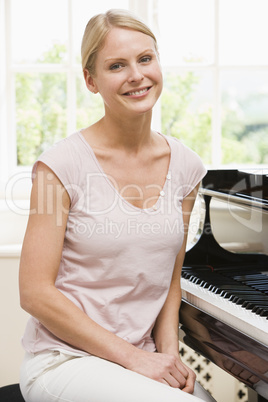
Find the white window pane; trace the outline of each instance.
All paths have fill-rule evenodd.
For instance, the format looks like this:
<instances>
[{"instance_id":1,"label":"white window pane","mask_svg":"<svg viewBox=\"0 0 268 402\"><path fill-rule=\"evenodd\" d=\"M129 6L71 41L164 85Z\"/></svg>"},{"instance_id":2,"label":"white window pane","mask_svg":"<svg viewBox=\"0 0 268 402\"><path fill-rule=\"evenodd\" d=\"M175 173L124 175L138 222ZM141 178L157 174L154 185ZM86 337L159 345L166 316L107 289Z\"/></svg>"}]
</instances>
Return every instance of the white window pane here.
<instances>
[{"instance_id":1,"label":"white window pane","mask_svg":"<svg viewBox=\"0 0 268 402\"><path fill-rule=\"evenodd\" d=\"M166 73L164 77L164 87L161 99L162 132L180 139L188 146L199 154L205 163L211 164L211 136L212 98L212 77L210 72L196 73L198 72L187 72L185 73Z\"/></svg>"},{"instance_id":2,"label":"white window pane","mask_svg":"<svg viewBox=\"0 0 268 402\"><path fill-rule=\"evenodd\" d=\"M246 64L251 65L259 65L268 64L267 40L268 36L268 26L267 22L268 8L268 0L220 0L220 60L221 64L238 65Z\"/></svg>"},{"instance_id":3,"label":"white window pane","mask_svg":"<svg viewBox=\"0 0 268 402\"><path fill-rule=\"evenodd\" d=\"M40 154L46 149L60 139L66 136L66 75L62 73L41 74L25 73L17 73L15 77L16 101L16 124L17 146L17 161L18 165L32 165Z\"/></svg>"},{"instance_id":4,"label":"white window pane","mask_svg":"<svg viewBox=\"0 0 268 402\"><path fill-rule=\"evenodd\" d=\"M99 0L95 1L81 0L75 0L73 3L73 30L74 38L75 60L80 63L81 47L81 43L83 34L87 23L91 17L99 13L103 13L112 8L115 9L128 9L129 0L113 0L113 3L109 0Z\"/></svg>"},{"instance_id":5,"label":"white window pane","mask_svg":"<svg viewBox=\"0 0 268 402\"><path fill-rule=\"evenodd\" d=\"M94 123L101 118L104 114L104 105L100 94L94 94L89 91L86 86L82 73L78 73L76 77L76 98L77 102L76 119L77 130L80 130L81 128L88 127L89 125Z\"/></svg>"},{"instance_id":6,"label":"white window pane","mask_svg":"<svg viewBox=\"0 0 268 402\"><path fill-rule=\"evenodd\" d=\"M16 63L33 63L37 61L41 61L44 54L52 48L55 43L66 46L67 42L67 31L68 15L67 10L68 2L65 0L48 0L44 1L28 0L11 0L11 30L12 52L12 61ZM66 50L62 54L62 59L66 58Z\"/></svg>"},{"instance_id":7,"label":"white window pane","mask_svg":"<svg viewBox=\"0 0 268 402\"><path fill-rule=\"evenodd\" d=\"M263 70L245 71L233 71L223 72L221 76L222 94L222 147L223 163L236 163L255 164L268 163L268 72Z\"/></svg>"},{"instance_id":8,"label":"white window pane","mask_svg":"<svg viewBox=\"0 0 268 402\"><path fill-rule=\"evenodd\" d=\"M163 65L196 64L209 64L213 62L214 57L213 53L214 33L214 4L213 0L186 0L159 0L159 8L158 12L159 30L160 56Z\"/></svg>"}]
</instances>

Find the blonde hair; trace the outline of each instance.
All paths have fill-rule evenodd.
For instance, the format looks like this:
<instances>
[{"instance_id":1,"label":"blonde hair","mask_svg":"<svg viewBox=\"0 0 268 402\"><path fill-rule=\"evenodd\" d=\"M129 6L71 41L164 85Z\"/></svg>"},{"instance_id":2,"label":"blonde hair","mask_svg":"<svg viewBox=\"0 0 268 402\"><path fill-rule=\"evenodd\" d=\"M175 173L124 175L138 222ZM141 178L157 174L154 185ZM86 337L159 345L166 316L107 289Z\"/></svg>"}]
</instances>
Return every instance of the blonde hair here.
<instances>
[{"instance_id":1,"label":"blonde hair","mask_svg":"<svg viewBox=\"0 0 268 402\"><path fill-rule=\"evenodd\" d=\"M110 10L103 14L99 14L91 18L87 24L84 33L81 46L82 66L83 70L87 69L92 77L95 73L95 67L96 57L98 52L104 44L105 39L107 35L113 27L119 27L126 28L141 32L149 36L154 40L155 47L157 51L157 41L155 36L148 26L129 11L125 10Z\"/></svg>"}]
</instances>

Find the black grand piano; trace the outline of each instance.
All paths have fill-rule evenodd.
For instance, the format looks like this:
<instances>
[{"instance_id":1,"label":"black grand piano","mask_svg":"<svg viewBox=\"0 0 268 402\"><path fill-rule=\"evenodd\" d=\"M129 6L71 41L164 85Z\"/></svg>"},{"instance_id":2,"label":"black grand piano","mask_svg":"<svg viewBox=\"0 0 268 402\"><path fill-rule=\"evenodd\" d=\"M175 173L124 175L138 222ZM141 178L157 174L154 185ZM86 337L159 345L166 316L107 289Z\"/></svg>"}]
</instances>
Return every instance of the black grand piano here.
<instances>
[{"instance_id":1,"label":"black grand piano","mask_svg":"<svg viewBox=\"0 0 268 402\"><path fill-rule=\"evenodd\" d=\"M241 210L246 209L253 212L253 219L244 221L248 229L252 224L252 243L257 232L264 236L264 218L268 218L268 176L263 174L255 174L234 170L209 170L202 183L200 194L205 206L205 214L204 223L197 242L186 253L182 274L181 284L182 288L182 304L180 312L181 338L183 342L245 384L256 391L254 398L260 402L268 401L268 255L264 252L253 252L249 250L231 251L219 244L212 231L216 223L212 224L210 207L213 200L219 200L227 206L233 206ZM255 228L254 213L259 221ZM228 234L233 234L231 226Z\"/></svg>"}]
</instances>

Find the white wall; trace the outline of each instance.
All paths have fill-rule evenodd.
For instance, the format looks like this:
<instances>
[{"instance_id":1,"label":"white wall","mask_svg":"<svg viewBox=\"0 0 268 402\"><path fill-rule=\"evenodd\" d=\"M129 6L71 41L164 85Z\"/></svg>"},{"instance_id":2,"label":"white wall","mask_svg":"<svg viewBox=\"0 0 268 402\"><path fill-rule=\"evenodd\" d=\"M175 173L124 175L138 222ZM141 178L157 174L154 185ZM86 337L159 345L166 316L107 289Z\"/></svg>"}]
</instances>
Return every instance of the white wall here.
<instances>
[{"instance_id":1,"label":"white wall","mask_svg":"<svg viewBox=\"0 0 268 402\"><path fill-rule=\"evenodd\" d=\"M0 337L0 386L6 385L12 383L18 382L19 376L19 367L24 353L20 341L28 316L20 307L19 302L18 277L19 257L15 255L11 256L12 252L9 256L7 252L5 257L2 248L2 257L0 257L0 320L1 324Z\"/></svg>"},{"instance_id":2,"label":"white wall","mask_svg":"<svg viewBox=\"0 0 268 402\"><path fill-rule=\"evenodd\" d=\"M20 307L19 299L18 276L20 252L28 218L26 213L20 214L14 212L7 208L6 204L3 200L0 204L0 386L6 385L11 383L18 382L19 376L19 366L24 354L20 341L28 316Z\"/></svg>"}]
</instances>

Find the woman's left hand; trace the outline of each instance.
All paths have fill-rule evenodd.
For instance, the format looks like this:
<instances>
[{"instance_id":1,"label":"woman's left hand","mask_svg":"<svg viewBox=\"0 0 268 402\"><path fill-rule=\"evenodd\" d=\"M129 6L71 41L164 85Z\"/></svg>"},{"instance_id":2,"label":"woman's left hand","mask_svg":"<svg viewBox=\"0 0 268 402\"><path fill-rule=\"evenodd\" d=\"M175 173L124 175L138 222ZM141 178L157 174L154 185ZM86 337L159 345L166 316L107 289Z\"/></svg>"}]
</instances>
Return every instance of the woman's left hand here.
<instances>
[{"instance_id":1,"label":"woman's left hand","mask_svg":"<svg viewBox=\"0 0 268 402\"><path fill-rule=\"evenodd\" d=\"M183 367L183 372L187 371L188 375L186 378L186 383L184 387L183 386L182 391L192 394L194 391L194 387L196 379L196 375L193 370L192 370L181 361L180 357L178 357L179 363L177 364Z\"/></svg>"}]
</instances>

